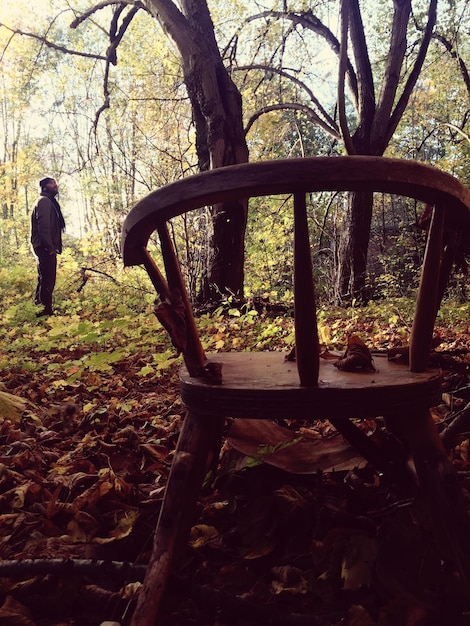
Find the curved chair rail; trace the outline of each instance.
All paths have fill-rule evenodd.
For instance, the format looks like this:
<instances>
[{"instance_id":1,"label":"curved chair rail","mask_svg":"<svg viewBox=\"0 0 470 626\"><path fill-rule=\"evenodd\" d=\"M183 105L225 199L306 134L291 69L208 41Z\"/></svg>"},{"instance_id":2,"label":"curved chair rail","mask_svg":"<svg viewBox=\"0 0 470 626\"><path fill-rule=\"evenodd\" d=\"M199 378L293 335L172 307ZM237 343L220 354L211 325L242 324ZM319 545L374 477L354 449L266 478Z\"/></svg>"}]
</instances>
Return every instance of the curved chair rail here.
<instances>
[{"instance_id":1,"label":"curved chair rail","mask_svg":"<svg viewBox=\"0 0 470 626\"><path fill-rule=\"evenodd\" d=\"M180 371L180 393L186 410L154 537L153 549L131 626L150 626L156 619L172 564L183 547L193 521L199 489L210 466L216 466L227 416L236 419L327 419L375 467L390 475L408 493L418 475L422 500L437 540L436 546L459 570L463 582L470 579L469 559L460 546L460 537L469 537L467 514L453 467L446 454L429 408L439 403L441 396L441 372L428 367L435 319L441 295L440 286L446 282L454 260L455 243L447 244L446 235L470 233L470 192L454 177L422 163L381 157L349 156L308 158L249 163L212 170L177 181L149 194L132 209L123 226L122 249L125 266L143 264L160 297L154 312L169 333L174 346L183 353L184 365ZM433 206L410 340L410 365L388 361L386 356L375 359L374 372L340 372L332 362L320 358L316 314L316 302L306 204L307 193L326 190L380 192L408 196ZM191 210L229 200L280 194L293 196L294 319L296 344L295 364L278 352L232 352L204 355L179 262L166 221ZM356 417L381 417L390 438L370 437L353 422ZM162 256L157 265L147 249L148 239L157 230ZM413 458L415 473L409 473L408 454Z\"/></svg>"},{"instance_id":2,"label":"curved chair rail","mask_svg":"<svg viewBox=\"0 0 470 626\"><path fill-rule=\"evenodd\" d=\"M415 161L371 156L341 156L337 157L314 157L246 163L203 172L167 185L151 193L135 205L124 221L122 239L122 253L125 266L139 265L144 262L142 253L152 233L164 222L189 210L222 202L231 198L334 190L339 191L375 191L407 196L434 205L446 205L446 218L460 225L470 218L470 191L454 177L433 167Z\"/></svg>"}]
</instances>

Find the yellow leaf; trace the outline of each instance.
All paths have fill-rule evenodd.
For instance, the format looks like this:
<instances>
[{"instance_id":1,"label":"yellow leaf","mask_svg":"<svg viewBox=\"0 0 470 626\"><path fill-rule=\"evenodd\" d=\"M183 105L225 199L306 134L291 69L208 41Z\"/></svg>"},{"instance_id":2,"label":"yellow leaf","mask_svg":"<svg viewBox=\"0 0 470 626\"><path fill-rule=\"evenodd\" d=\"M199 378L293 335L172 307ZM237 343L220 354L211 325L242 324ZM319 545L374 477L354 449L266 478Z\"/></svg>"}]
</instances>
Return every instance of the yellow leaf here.
<instances>
[{"instance_id":1,"label":"yellow leaf","mask_svg":"<svg viewBox=\"0 0 470 626\"><path fill-rule=\"evenodd\" d=\"M64 379L59 379L52 382L51 385L53 388L57 389L66 388L69 383Z\"/></svg>"},{"instance_id":2,"label":"yellow leaf","mask_svg":"<svg viewBox=\"0 0 470 626\"><path fill-rule=\"evenodd\" d=\"M212 526L201 524L192 527L191 532L190 541L190 545L194 548L200 548L211 540L218 536L218 532L216 528Z\"/></svg>"},{"instance_id":3,"label":"yellow leaf","mask_svg":"<svg viewBox=\"0 0 470 626\"><path fill-rule=\"evenodd\" d=\"M329 345L331 342L331 331L329 326L321 324L318 328L320 343L322 344Z\"/></svg>"},{"instance_id":4,"label":"yellow leaf","mask_svg":"<svg viewBox=\"0 0 470 626\"><path fill-rule=\"evenodd\" d=\"M0 391L0 419L9 419L16 423L20 422L23 412L27 406L26 400L4 391Z\"/></svg>"},{"instance_id":5,"label":"yellow leaf","mask_svg":"<svg viewBox=\"0 0 470 626\"><path fill-rule=\"evenodd\" d=\"M121 518L114 529L110 532L108 537L94 537L91 542L103 545L122 539L130 535L134 527L136 521L139 515L138 511L128 511Z\"/></svg>"},{"instance_id":6,"label":"yellow leaf","mask_svg":"<svg viewBox=\"0 0 470 626\"><path fill-rule=\"evenodd\" d=\"M129 583L122 588L120 592L123 599L128 600L134 600L142 587L142 582L132 582L134 583Z\"/></svg>"}]
</instances>

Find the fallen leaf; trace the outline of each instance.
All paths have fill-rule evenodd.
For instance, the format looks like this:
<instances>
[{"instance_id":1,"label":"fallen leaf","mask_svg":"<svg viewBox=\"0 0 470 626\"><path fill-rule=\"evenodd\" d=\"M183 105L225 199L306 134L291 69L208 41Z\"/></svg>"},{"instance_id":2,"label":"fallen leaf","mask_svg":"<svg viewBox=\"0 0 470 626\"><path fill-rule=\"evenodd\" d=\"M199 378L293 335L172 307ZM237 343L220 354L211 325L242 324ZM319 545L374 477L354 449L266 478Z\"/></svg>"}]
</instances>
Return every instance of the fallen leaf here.
<instances>
[{"instance_id":1,"label":"fallen leaf","mask_svg":"<svg viewBox=\"0 0 470 626\"><path fill-rule=\"evenodd\" d=\"M215 527L203 524L197 524L191 528L190 541L191 546L196 549L201 547L217 537L219 533Z\"/></svg>"},{"instance_id":2,"label":"fallen leaf","mask_svg":"<svg viewBox=\"0 0 470 626\"><path fill-rule=\"evenodd\" d=\"M26 607L11 596L7 596L3 604L0 608L0 624L11 626L36 626L33 620L30 612Z\"/></svg>"},{"instance_id":3,"label":"fallen leaf","mask_svg":"<svg viewBox=\"0 0 470 626\"><path fill-rule=\"evenodd\" d=\"M276 578L272 582L272 587L276 595L287 593L294 595L303 595L307 593L308 589L308 584L306 579L304 577L301 569L289 565L285 566L274 567L272 570Z\"/></svg>"},{"instance_id":4,"label":"fallen leaf","mask_svg":"<svg viewBox=\"0 0 470 626\"><path fill-rule=\"evenodd\" d=\"M369 370L375 371L370 351L361 339L355 335L349 336L346 350L342 358L333 363L333 365L342 371Z\"/></svg>"},{"instance_id":5,"label":"fallen leaf","mask_svg":"<svg viewBox=\"0 0 470 626\"><path fill-rule=\"evenodd\" d=\"M346 545L343 557L341 576L343 580L343 589L353 591L357 591L363 587L370 588L377 555L377 541L374 537L361 533L352 533Z\"/></svg>"},{"instance_id":6,"label":"fallen leaf","mask_svg":"<svg viewBox=\"0 0 470 626\"><path fill-rule=\"evenodd\" d=\"M8 419L15 423L20 422L23 412L27 407L27 402L22 398L8 392L0 391L0 419Z\"/></svg>"}]
</instances>

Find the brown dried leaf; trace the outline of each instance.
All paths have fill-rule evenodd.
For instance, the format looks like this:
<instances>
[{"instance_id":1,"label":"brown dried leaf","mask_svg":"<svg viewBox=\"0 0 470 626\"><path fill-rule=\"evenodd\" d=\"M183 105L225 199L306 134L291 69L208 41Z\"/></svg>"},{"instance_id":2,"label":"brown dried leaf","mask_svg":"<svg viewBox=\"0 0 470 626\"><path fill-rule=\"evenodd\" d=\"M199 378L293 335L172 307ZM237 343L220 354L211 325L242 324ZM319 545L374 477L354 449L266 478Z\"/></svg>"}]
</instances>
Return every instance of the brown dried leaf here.
<instances>
[{"instance_id":1,"label":"brown dried leaf","mask_svg":"<svg viewBox=\"0 0 470 626\"><path fill-rule=\"evenodd\" d=\"M401 346L397 347L390 348L387 352L387 356L388 360L396 361L400 363L407 364L409 363L409 346Z\"/></svg>"},{"instance_id":2,"label":"brown dried leaf","mask_svg":"<svg viewBox=\"0 0 470 626\"><path fill-rule=\"evenodd\" d=\"M113 489L113 484L108 480L101 478L88 488L81 494L76 497L72 504L68 504L64 505L64 509L72 513L75 513L86 507L90 507L96 503L106 494Z\"/></svg>"},{"instance_id":3,"label":"brown dried leaf","mask_svg":"<svg viewBox=\"0 0 470 626\"><path fill-rule=\"evenodd\" d=\"M373 362L371 354L369 350L362 340L357 335L352 335L348 337L348 344L345 352L342 358L333 363L333 365L342 371L354 371L359 370L376 371Z\"/></svg>"},{"instance_id":4,"label":"brown dried leaf","mask_svg":"<svg viewBox=\"0 0 470 626\"><path fill-rule=\"evenodd\" d=\"M377 555L377 541L375 537L360 533L352 533L346 546L343 558L341 576L343 579L343 589L347 590L356 591L363 587L370 588Z\"/></svg>"},{"instance_id":5,"label":"brown dried leaf","mask_svg":"<svg viewBox=\"0 0 470 626\"><path fill-rule=\"evenodd\" d=\"M272 583L272 587L275 594L279 594L288 593L294 595L303 595L307 593L308 589L308 584L301 569L288 565L284 566L274 567L272 570L275 576L275 579Z\"/></svg>"},{"instance_id":6,"label":"brown dried leaf","mask_svg":"<svg viewBox=\"0 0 470 626\"><path fill-rule=\"evenodd\" d=\"M35 623L30 612L26 607L11 596L7 596L3 604L0 608L0 623L2 624L14 626L35 626Z\"/></svg>"},{"instance_id":7,"label":"brown dried leaf","mask_svg":"<svg viewBox=\"0 0 470 626\"><path fill-rule=\"evenodd\" d=\"M366 461L358 455L354 448L334 431L337 436L329 438L318 436L312 441L312 436L300 437L304 433L285 428L269 420L253 419L235 419L229 430L227 441L231 447L249 457L259 457L262 462L292 473L305 474L314 474L320 469L325 472L334 470L339 471L365 465ZM265 449L266 453L259 455L260 449Z\"/></svg>"}]
</instances>

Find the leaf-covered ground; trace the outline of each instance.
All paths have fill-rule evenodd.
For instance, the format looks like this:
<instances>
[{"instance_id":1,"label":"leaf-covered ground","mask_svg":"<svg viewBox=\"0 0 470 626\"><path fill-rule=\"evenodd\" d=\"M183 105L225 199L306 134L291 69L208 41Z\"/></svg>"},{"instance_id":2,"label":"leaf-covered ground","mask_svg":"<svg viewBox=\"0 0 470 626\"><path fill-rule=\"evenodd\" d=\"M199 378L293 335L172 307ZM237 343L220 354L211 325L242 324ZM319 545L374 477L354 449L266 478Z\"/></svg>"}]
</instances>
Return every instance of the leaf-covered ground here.
<instances>
[{"instance_id":1,"label":"leaf-covered ground","mask_svg":"<svg viewBox=\"0 0 470 626\"><path fill-rule=\"evenodd\" d=\"M151 541L183 415L178 393L177 372L179 364L163 332L150 313L101 316L60 315L40 321L14 311L3 323L0 356L0 625L52 626L67 625L94 626L106 621L127 624L133 611L134 601L150 551ZM262 454L249 458L225 444L217 474L208 477L188 546L168 588L161 624L236 626L256 624L299 624L372 626L468 624L468 614L455 572L442 558L430 533L421 503L400 494L372 467L296 475L262 462ZM292 341L291 319L233 310L200 318L205 347L209 350L275 348L287 351ZM470 399L470 334L465 314L450 312L451 323L438 327L445 374L444 403L433 412L442 430L464 412ZM373 350L406 343L408 331L406 304L386 309L322 314L321 336L324 342L339 348L349 332L359 334ZM449 452L457 467L466 496L470 473L468 428L464 423L450 439ZM320 436L336 437L330 424L289 423L285 425L317 442ZM364 425L370 432L375 426L369 421Z\"/></svg>"}]
</instances>

